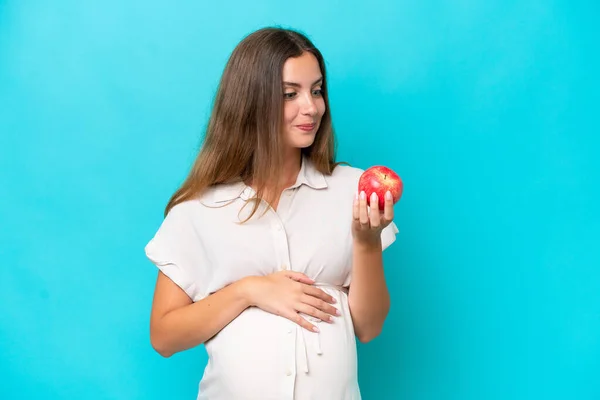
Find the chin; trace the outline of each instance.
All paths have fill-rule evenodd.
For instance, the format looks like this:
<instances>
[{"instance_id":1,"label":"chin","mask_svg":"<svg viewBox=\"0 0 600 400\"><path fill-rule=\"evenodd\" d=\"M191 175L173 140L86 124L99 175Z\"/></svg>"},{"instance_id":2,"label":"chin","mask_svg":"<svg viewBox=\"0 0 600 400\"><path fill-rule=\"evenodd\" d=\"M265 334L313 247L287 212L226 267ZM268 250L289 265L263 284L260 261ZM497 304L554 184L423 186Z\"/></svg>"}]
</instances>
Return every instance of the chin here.
<instances>
[{"instance_id":1,"label":"chin","mask_svg":"<svg viewBox=\"0 0 600 400\"><path fill-rule=\"evenodd\" d=\"M311 146L314 142L314 137L313 137L309 139L308 138L300 140L294 140L291 144L293 147L298 148L307 148Z\"/></svg>"}]
</instances>

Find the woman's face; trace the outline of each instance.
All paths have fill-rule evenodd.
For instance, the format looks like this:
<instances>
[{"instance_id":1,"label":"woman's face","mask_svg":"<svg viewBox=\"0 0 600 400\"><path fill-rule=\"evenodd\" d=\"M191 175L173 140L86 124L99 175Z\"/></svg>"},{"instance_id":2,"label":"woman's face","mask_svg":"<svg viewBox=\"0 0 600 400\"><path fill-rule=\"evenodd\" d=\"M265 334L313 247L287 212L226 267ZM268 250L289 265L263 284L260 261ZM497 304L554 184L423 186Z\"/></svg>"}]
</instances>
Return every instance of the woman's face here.
<instances>
[{"instance_id":1,"label":"woman's face","mask_svg":"<svg viewBox=\"0 0 600 400\"><path fill-rule=\"evenodd\" d=\"M284 110L283 125L284 142L287 147L298 148L307 148L313 143L326 107L322 91L322 75L317 58L311 53L305 52L302 56L288 59L283 66Z\"/></svg>"}]
</instances>

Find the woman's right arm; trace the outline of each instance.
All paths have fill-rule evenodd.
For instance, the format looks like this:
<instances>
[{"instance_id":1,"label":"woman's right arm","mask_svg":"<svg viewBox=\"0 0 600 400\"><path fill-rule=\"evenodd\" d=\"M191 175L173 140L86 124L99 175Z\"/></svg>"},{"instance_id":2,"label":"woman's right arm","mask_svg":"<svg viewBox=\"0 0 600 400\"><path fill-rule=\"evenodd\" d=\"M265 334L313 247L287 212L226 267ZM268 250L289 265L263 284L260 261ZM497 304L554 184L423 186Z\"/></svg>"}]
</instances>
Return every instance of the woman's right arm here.
<instances>
[{"instance_id":1,"label":"woman's right arm","mask_svg":"<svg viewBox=\"0 0 600 400\"><path fill-rule=\"evenodd\" d=\"M242 289L242 281L236 282L216 292L197 302L193 303L187 294L169 278L159 271L154 294L150 322L150 337L153 348L162 356L169 357L178 352L191 348L208 340L222 329L250 305Z\"/></svg>"},{"instance_id":2,"label":"woman's right arm","mask_svg":"<svg viewBox=\"0 0 600 400\"><path fill-rule=\"evenodd\" d=\"M310 330L316 328L297 313L301 312L330 322L330 315L336 315L337 310L331 304L336 300L317 287L311 286L312 280L302 274L289 271L283 271L263 277L250 277L239 280L194 303L185 292L163 273L159 272L156 284L151 314L150 329L151 344L158 353L166 357L206 342L220 331L246 309L251 306L256 306L264 310L287 318Z\"/></svg>"}]
</instances>

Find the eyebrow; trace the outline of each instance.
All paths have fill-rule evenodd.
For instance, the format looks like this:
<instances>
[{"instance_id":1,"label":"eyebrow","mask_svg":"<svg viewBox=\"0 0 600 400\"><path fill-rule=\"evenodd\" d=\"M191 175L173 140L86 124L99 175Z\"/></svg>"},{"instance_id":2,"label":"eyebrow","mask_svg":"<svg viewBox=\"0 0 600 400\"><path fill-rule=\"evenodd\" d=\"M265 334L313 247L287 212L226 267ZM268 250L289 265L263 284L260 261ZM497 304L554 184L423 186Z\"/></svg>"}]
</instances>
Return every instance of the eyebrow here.
<instances>
[{"instance_id":1,"label":"eyebrow","mask_svg":"<svg viewBox=\"0 0 600 400\"><path fill-rule=\"evenodd\" d=\"M302 86L301 85L297 83L292 82L288 82L284 81L283 83L285 86L298 87L298 88ZM323 77L320 78L314 82L313 82L311 86L313 86L323 81Z\"/></svg>"}]
</instances>

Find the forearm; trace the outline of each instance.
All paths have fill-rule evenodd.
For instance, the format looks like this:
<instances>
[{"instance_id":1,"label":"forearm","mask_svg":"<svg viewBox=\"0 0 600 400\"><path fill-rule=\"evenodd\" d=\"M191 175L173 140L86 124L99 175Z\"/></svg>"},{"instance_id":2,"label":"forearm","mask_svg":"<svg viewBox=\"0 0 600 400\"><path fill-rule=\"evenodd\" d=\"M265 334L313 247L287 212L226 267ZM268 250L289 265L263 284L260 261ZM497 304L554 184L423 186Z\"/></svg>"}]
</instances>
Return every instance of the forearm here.
<instances>
[{"instance_id":1,"label":"forearm","mask_svg":"<svg viewBox=\"0 0 600 400\"><path fill-rule=\"evenodd\" d=\"M247 282L244 280L240 280L199 301L169 312L153 324L151 333L153 345L161 355L168 357L178 352L192 348L207 341L220 331L246 309L250 306L245 286Z\"/></svg>"},{"instance_id":2,"label":"forearm","mask_svg":"<svg viewBox=\"0 0 600 400\"><path fill-rule=\"evenodd\" d=\"M384 276L382 250L380 241L370 244L360 244L355 241L353 249L352 281L349 292L349 306L354 325L356 335L361 342L367 342L379 335L390 307L390 298Z\"/></svg>"}]
</instances>

